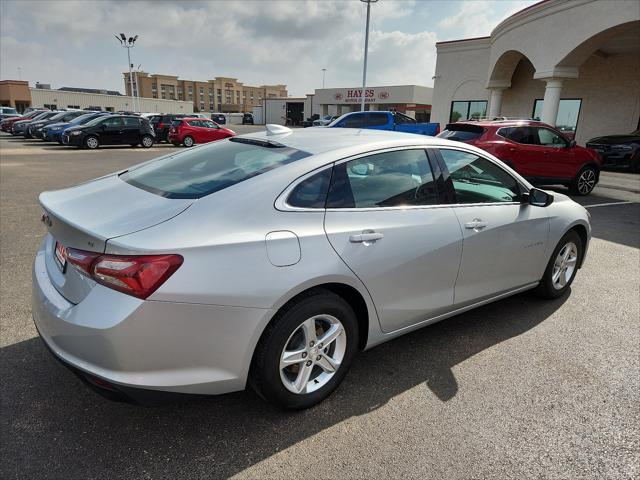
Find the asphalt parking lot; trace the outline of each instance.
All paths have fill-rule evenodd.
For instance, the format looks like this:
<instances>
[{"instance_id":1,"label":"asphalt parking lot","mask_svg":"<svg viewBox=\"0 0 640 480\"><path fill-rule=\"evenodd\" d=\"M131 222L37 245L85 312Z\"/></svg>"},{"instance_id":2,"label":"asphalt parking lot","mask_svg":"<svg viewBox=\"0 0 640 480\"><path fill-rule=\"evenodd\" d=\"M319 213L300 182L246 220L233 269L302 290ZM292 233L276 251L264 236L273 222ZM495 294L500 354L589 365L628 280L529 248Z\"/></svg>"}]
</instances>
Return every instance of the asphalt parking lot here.
<instances>
[{"instance_id":1,"label":"asphalt parking lot","mask_svg":"<svg viewBox=\"0 0 640 480\"><path fill-rule=\"evenodd\" d=\"M343 385L325 403L305 412L285 413L272 409L250 391L209 398L195 398L154 408L108 402L84 387L79 380L54 360L37 337L30 314L31 262L43 234L37 196L42 191L69 186L177 149L164 143L150 149L109 147L94 151L77 150L3 135L0 139L0 169L1 439L0 478L14 478L292 478L457 478L639 478L640 462L640 175L605 172L592 196L577 200L590 207L594 234L587 261L566 298L545 302L526 292L403 336L360 355ZM233 126L238 132L262 128Z\"/></svg>"}]
</instances>

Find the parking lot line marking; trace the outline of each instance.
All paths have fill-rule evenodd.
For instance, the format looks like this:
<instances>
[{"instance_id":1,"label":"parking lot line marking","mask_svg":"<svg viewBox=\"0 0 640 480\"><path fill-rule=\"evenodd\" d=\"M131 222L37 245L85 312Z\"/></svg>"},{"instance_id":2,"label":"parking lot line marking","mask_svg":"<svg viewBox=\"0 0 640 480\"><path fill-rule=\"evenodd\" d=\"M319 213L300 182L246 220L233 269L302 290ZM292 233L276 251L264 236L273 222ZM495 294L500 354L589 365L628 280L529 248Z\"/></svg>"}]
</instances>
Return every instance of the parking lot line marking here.
<instances>
[{"instance_id":1,"label":"parking lot line marking","mask_svg":"<svg viewBox=\"0 0 640 480\"><path fill-rule=\"evenodd\" d=\"M628 204L633 204L638 202L630 201L621 201L619 202L613 202L605 203L590 205L585 205L584 208L593 208L607 206L621 205Z\"/></svg>"}]
</instances>

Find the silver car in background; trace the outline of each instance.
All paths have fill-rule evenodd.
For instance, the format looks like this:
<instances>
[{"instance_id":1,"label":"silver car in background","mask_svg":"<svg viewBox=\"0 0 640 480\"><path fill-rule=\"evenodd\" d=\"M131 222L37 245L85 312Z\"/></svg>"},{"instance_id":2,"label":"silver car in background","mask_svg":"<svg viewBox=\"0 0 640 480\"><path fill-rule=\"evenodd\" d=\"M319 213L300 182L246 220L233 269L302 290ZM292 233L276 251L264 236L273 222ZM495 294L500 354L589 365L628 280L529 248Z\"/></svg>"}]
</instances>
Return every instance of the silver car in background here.
<instances>
[{"instance_id":1,"label":"silver car in background","mask_svg":"<svg viewBox=\"0 0 640 480\"><path fill-rule=\"evenodd\" d=\"M268 125L266 132L238 136L156 159L71 188L40 194L48 232L36 256L33 274L33 317L39 333L53 354L91 385L106 394L142 400L161 392L213 394L242 390L248 383L265 399L285 409L309 408L327 397L343 380L356 353L418 328L487 303L533 288L548 299L565 295L585 257L591 233L587 211L564 195L540 191L492 156L467 144L403 133L353 129L296 129Z\"/></svg>"}]
</instances>

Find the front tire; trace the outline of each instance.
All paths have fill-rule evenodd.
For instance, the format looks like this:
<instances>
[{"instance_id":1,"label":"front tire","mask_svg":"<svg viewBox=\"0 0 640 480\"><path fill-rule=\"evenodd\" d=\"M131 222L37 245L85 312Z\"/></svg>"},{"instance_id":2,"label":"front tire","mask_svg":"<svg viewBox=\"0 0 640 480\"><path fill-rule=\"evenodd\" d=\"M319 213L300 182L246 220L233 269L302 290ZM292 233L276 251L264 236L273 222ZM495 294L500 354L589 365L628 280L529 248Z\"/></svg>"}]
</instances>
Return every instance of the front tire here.
<instances>
[{"instance_id":1,"label":"front tire","mask_svg":"<svg viewBox=\"0 0 640 480\"><path fill-rule=\"evenodd\" d=\"M97 149L99 146L99 142L98 138L92 135L85 138L84 143L85 148L90 149Z\"/></svg>"},{"instance_id":2,"label":"front tire","mask_svg":"<svg viewBox=\"0 0 640 480\"><path fill-rule=\"evenodd\" d=\"M192 137L188 136L185 136L183 140L183 145L186 147L192 147L195 143Z\"/></svg>"},{"instance_id":3,"label":"front tire","mask_svg":"<svg viewBox=\"0 0 640 480\"><path fill-rule=\"evenodd\" d=\"M569 289L577 273L578 267L581 263L584 250L580 236L572 229L562 237L551 256L542 279L536 291L542 298L553 299L558 298L564 295Z\"/></svg>"},{"instance_id":4,"label":"front tire","mask_svg":"<svg viewBox=\"0 0 640 480\"><path fill-rule=\"evenodd\" d=\"M324 289L316 289L302 296L279 311L264 332L255 352L249 378L250 385L264 399L280 408L287 409L306 409L322 401L336 389L346 375L358 348L358 323L352 308L344 299Z\"/></svg>"},{"instance_id":5,"label":"front tire","mask_svg":"<svg viewBox=\"0 0 640 480\"><path fill-rule=\"evenodd\" d=\"M585 196L591 193L595 187L597 182L598 174L597 170L592 166L584 166L578 173L570 185L570 190L573 195Z\"/></svg>"}]
</instances>

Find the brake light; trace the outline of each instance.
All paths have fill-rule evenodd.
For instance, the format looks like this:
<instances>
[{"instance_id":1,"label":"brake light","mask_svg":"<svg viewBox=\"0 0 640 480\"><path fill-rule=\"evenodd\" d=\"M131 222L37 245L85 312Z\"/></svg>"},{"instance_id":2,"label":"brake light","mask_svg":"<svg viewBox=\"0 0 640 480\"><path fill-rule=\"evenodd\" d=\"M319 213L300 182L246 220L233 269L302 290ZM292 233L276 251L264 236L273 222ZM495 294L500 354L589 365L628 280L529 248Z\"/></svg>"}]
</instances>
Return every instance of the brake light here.
<instances>
[{"instance_id":1,"label":"brake light","mask_svg":"<svg viewBox=\"0 0 640 480\"><path fill-rule=\"evenodd\" d=\"M441 130L439 122L436 127L436 132L434 136L437 136L440 132L441 134Z\"/></svg>"},{"instance_id":2,"label":"brake light","mask_svg":"<svg viewBox=\"0 0 640 480\"><path fill-rule=\"evenodd\" d=\"M159 122L157 126L157 128L161 129L164 128L165 125L163 124L165 123Z\"/></svg>"},{"instance_id":3,"label":"brake light","mask_svg":"<svg viewBox=\"0 0 640 480\"><path fill-rule=\"evenodd\" d=\"M82 274L86 275L102 285L138 298L145 299L158 289L183 263L183 257L175 254L134 256L106 255L67 248L66 253L67 261Z\"/></svg>"}]
</instances>

